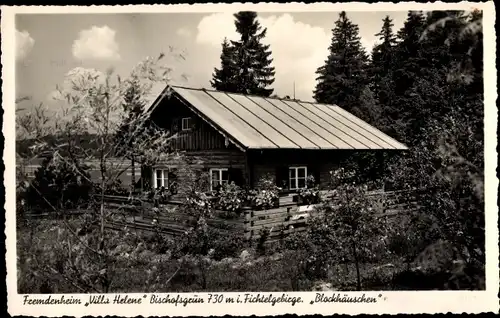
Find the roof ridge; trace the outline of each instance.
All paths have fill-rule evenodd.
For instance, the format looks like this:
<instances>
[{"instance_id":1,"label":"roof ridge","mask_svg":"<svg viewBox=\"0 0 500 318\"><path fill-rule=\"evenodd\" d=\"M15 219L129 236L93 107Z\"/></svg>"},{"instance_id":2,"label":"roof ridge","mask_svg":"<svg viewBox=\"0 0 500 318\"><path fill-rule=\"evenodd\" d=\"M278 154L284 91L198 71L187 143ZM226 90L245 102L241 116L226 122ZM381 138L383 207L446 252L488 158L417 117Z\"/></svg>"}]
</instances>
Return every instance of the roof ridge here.
<instances>
[{"instance_id":1,"label":"roof ridge","mask_svg":"<svg viewBox=\"0 0 500 318\"><path fill-rule=\"evenodd\" d=\"M230 92L218 90L212 88L200 87L199 88L186 86L179 85L169 84L172 88L178 88L192 90L208 92L220 92L228 94L238 95L252 97L261 97L275 100L296 101L294 102L305 103L316 103L313 101L309 101L297 99L290 98L274 97L271 96L267 97L254 94L249 94ZM331 105L332 106L336 106L332 104ZM326 105L330 105L330 104L326 104Z\"/></svg>"}]
</instances>

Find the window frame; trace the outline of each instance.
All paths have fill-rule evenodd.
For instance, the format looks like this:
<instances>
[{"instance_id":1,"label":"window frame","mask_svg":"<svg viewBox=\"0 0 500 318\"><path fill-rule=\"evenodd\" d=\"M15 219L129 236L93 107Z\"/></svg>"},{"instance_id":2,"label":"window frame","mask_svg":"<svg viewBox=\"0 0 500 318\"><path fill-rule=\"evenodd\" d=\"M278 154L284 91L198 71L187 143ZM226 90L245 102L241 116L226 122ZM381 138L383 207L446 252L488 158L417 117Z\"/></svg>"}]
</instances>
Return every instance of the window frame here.
<instances>
[{"instance_id":1,"label":"window frame","mask_svg":"<svg viewBox=\"0 0 500 318\"><path fill-rule=\"evenodd\" d=\"M289 173L288 178L288 186L289 190L294 191L298 191L298 190L307 188L307 166L289 166L288 173ZM302 178L304 181L304 187L300 188L298 187L298 183ZM300 170L303 169L304 171L304 177L298 177L298 171ZM295 177L293 178L292 179L291 172L293 169L295 172Z\"/></svg>"},{"instance_id":2,"label":"window frame","mask_svg":"<svg viewBox=\"0 0 500 318\"><path fill-rule=\"evenodd\" d=\"M230 183L229 182L229 168L211 168L209 169L210 177L210 191L214 191L214 187L213 172L218 172L218 176L219 178L218 180L220 185L222 185L224 184L222 178L222 173L226 171L227 173L227 177L226 184Z\"/></svg>"},{"instance_id":3,"label":"window frame","mask_svg":"<svg viewBox=\"0 0 500 318\"><path fill-rule=\"evenodd\" d=\"M192 129L192 117L185 117L181 118L181 131L188 131ZM186 125L184 124L185 122L186 120Z\"/></svg>"},{"instance_id":4,"label":"window frame","mask_svg":"<svg viewBox=\"0 0 500 318\"><path fill-rule=\"evenodd\" d=\"M169 170L166 168L155 168L153 174L153 185L155 189L157 189L162 188L160 187L168 188L168 176ZM157 173L158 171L162 171L161 179L162 183L163 184L159 186L158 183L158 178Z\"/></svg>"}]
</instances>

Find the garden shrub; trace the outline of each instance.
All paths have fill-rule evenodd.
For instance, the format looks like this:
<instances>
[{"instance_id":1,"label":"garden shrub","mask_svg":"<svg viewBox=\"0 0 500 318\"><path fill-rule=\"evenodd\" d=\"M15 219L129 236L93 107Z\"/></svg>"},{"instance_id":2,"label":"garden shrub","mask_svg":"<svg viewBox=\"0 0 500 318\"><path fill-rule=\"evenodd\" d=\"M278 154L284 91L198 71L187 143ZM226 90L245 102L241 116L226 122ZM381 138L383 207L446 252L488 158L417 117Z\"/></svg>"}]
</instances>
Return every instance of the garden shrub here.
<instances>
[{"instance_id":1,"label":"garden shrub","mask_svg":"<svg viewBox=\"0 0 500 318\"><path fill-rule=\"evenodd\" d=\"M306 180L307 187L305 188L301 188L298 195L299 199L299 204L309 205L312 204L316 204L320 202L321 200L320 194L319 187L315 182L315 180L314 176L310 175L309 175Z\"/></svg>"},{"instance_id":2,"label":"garden shrub","mask_svg":"<svg viewBox=\"0 0 500 318\"><path fill-rule=\"evenodd\" d=\"M267 249L266 242L270 234L270 229L268 228L261 228L259 231L259 238L257 239L256 246L256 250L259 256L260 255L265 255Z\"/></svg>"},{"instance_id":3,"label":"garden shrub","mask_svg":"<svg viewBox=\"0 0 500 318\"><path fill-rule=\"evenodd\" d=\"M169 201L173 194L170 188L161 187L153 189L152 189L143 193L143 198L149 201L152 201L155 207L158 207L160 203L161 204L167 203Z\"/></svg>"},{"instance_id":4,"label":"garden shrub","mask_svg":"<svg viewBox=\"0 0 500 318\"><path fill-rule=\"evenodd\" d=\"M130 194L130 189L129 189L125 187L120 179L116 179L111 181L110 181L105 185L105 189L104 193L105 195L118 196L129 196ZM101 188L102 186L100 182L94 182L93 187L93 193L96 195L101 195L102 192Z\"/></svg>"},{"instance_id":5,"label":"garden shrub","mask_svg":"<svg viewBox=\"0 0 500 318\"><path fill-rule=\"evenodd\" d=\"M217 237L214 241L213 246L214 252L213 256L214 260L221 260L228 257L237 257L243 249L245 245L245 242L243 237L240 233L236 233L226 234L219 232Z\"/></svg>"},{"instance_id":6,"label":"garden shrub","mask_svg":"<svg viewBox=\"0 0 500 318\"><path fill-rule=\"evenodd\" d=\"M49 211L54 211L54 209L68 209L77 207L88 203L92 189L92 185L88 171L89 167L82 164L77 168L69 164L64 160L59 159L55 155L54 157L45 159L40 167L35 171L35 177L27 188L20 195L24 208L34 212Z\"/></svg>"},{"instance_id":7,"label":"garden shrub","mask_svg":"<svg viewBox=\"0 0 500 318\"><path fill-rule=\"evenodd\" d=\"M243 190L237 185L232 182L230 184L226 184L221 187L216 193L217 199L215 203L215 208L222 211L218 213L218 217L219 216L226 219L230 219L238 217L245 202L245 194Z\"/></svg>"},{"instance_id":8,"label":"garden shrub","mask_svg":"<svg viewBox=\"0 0 500 318\"><path fill-rule=\"evenodd\" d=\"M257 190L249 190L248 200L254 209L259 210L267 209L276 207L279 203L279 194L282 189L276 186L274 178L270 174L266 174L258 181L257 186Z\"/></svg>"}]
</instances>

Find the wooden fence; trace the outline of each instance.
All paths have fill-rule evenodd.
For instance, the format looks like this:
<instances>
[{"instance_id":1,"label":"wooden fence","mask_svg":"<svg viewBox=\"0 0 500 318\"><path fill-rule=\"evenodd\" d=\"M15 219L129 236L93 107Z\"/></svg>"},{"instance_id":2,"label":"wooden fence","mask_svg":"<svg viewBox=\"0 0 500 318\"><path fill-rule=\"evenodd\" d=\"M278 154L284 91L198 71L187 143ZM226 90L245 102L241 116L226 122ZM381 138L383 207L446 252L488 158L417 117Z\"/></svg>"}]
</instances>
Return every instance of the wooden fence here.
<instances>
[{"instance_id":1,"label":"wooden fence","mask_svg":"<svg viewBox=\"0 0 500 318\"><path fill-rule=\"evenodd\" d=\"M215 216L206 220L209 225L225 232L241 235L248 240L260 239L263 234L267 236L266 241L273 241L283 238L292 233L303 231L307 229L308 218L316 212L316 205L299 205L286 197L280 200L280 207L264 210L254 210L248 207L242 209L238 217L229 219L219 217L224 211L215 211ZM174 236L179 236L186 232L197 221L194 216L187 214L182 201L171 201L160 205L158 209L154 209L152 202L119 196L112 196L106 195L105 200L108 209L122 210L127 217L125 221L115 221L106 223L108 228L120 229L124 226L143 231L157 231ZM406 191L380 192L371 192L369 196L376 196L376 202L380 204L378 216L392 216L407 212L418 208L412 195L408 196ZM29 216L33 218L46 218L54 216L54 212ZM66 211L69 216L84 214L85 210ZM323 193L323 197L329 197L328 193Z\"/></svg>"},{"instance_id":2,"label":"wooden fence","mask_svg":"<svg viewBox=\"0 0 500 318\"><path fill-rule=\"evenodd\" d=\"M269 241L276 240L285 237L289 234L306 230L309 217L315 213L317 205L299 205L291 200L281 200L279 207L265 210L254 210L248 207L242 209L238 218L226 219L216 215L221 215L224 211L215 211L215 216L207 220L208 224L221 230L242 235L247 239L259 239L265 232ZM170 201L165 204L161 204L155 213L151 203L137 200L130 200L124 197L106 196L107 205L111 208L123 209L130 212L129 225L142 230L152 231L156 230L173 235L180 235L190 228L196 220L194 216L187 214L183 210L183 203L179 201ZM408 195L408 191L401 191L383 192L379 191L368 194L375 197L378 204L379 216L384 217L391 217L414 210L418 208L413 195ZM323 197L328 197L328 193L323 193ZM125 224L115 224L121 226Z\"/></svg>"}]
</instances>

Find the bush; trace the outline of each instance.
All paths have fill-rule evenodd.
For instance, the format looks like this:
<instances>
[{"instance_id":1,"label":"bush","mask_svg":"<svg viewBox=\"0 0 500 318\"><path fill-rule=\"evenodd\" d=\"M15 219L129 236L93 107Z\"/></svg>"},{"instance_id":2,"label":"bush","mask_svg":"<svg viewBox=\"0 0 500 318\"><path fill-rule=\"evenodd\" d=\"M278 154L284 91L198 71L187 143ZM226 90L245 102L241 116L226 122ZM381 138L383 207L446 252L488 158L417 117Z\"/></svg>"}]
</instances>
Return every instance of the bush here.
<instances>
[{"instance_id":1,"label":"bush","mask_svg":"<svg viewBox=\"0 0 500 318\"><path fill-rule=\"evenodd\" d=\"M316 204L320 202L321 200L320 193L318 185L315 184L315 180L313 176L311 175L310 174L307 178L306 183L307 181L307 187L299 190L299 204L306 204L304 205Z\"/></svg>"},{"instance_id":2,"label":"bush","mask_svg":"<svg viewBox=\"0 0 500 318\"><path fill-rule=\"evenodd\" d=\"M254 208L258 210L267 209L275 207L279 204L279 193L281 188L277 187L272 176L268 174L260 179L257 185L257 190L253 190L249 191L248 200Z\"/></svg>"},{"instance_id":3,"label":"bush","mask_svg":"<svg viewBox=\"0 0 500 318\"><path fill-rule=\"evenodd\" d=\"M25 208L35 212L48 211L52 211L62 209L76 208L89 202L92 185L88 171L89 167L82 165L77 169L72 165L68 164L65 160L61 160L54 156L53 158L47 158L37 170L34 178L26 189L20 193L22 204Z\"/></svg>"},{"instance_id":4,"label":"bush","mask_svg":"<svg viewBox=\"0 0 500 318\"><path fill-rule=\"evenodd\" d=\"M130 192L130 190L123 186L122 181L118 179L111 181L110 183L105 185L105 189L104 193L105 195L118 196L129 196ZM101 183L95 182L93 185L93 193L97 195L100 195L102 190L101 189Z\"/></svg>"},{"instance_id":5,"label":"bush","mask_svg":"<svg viewBox=\"0 0 500 318\"><path fill-rule=\"evenodd\" d=\"M172 192L170 188L161 187L159 188L153 189L149 191L145 191L142 196L147 200L151 200L157 208L159 204L166 203L169 201L173 193Z\"/></svg>"},{"instance_id":6,"label":"bush","mask_svg":"<svg viewBox=\"0 0 500 318\"><path fill-rule=\"evenodd\" d=\"M228 257L237 257L244 247L245 242L242 236L238 234L231 234L225 235L219 232L218 238L216 238L213 244L214 253L212 257L216 260L221 260Z\"/></svg>"},{"instance_id":7,"label":"bush","mask_svg":"<svg viewBox=\"0 0 500 318\"><path fill-rule=\"evenodd\" d=\"M223 185L216 193L217 199L215 204L215 208L221 210L222 213L219 213L219 216L228 219L238 217L245 202L245 195L241 188L232 182L233 183Z\"/></svg>"}]
</instances>

